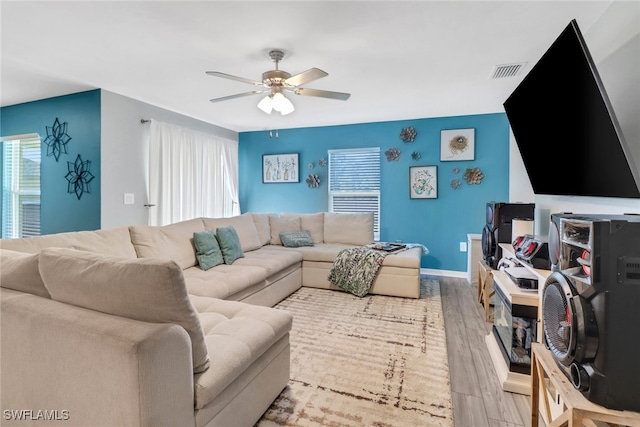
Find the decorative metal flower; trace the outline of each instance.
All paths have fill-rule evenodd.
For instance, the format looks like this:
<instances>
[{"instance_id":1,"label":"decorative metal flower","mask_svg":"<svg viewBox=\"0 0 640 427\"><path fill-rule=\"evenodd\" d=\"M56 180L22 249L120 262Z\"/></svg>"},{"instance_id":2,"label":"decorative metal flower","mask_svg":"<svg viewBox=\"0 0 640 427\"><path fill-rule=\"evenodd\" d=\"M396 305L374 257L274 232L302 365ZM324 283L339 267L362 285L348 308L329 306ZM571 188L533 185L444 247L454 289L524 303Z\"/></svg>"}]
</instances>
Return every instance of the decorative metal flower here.
<instances>
[{"instance_id":1,"label":"decorative metal flower","mask_svg":"<svg viewBox=\"0 0 640 427\"><path fill-rule=\"evenodd\" d=\"M453 179L450 184L450 186L454 189L458 189L461 185L461 183L459 179Z\"/></svg>"},{"instance_id":2,"label":"decorative metal flower","mask_svg":"<svg viewBox=\"0 0 640 427\"><path fill-rule=\"evenodd\" d=\"M457 174L455 175L459 174L460 170L458 167L454 167L452 170L453 174Z\"/></svg>"},{"instance_id":3,"label":"decorative metal flower","mask_svg":"<svg viewBox=\"0 0 640 427\"><path fill-rule=\"evenodd\" d=\"M74 163L68 161L68 172L65 177L68 182L68 193L75 193L79 201L84 193L90 193L89 183L94 179L94 175L89 171L91 161L88 160L83 162L79 153Z\"/></svg>"},{"instance_id":4,"label":"decorative metal flower","mask_svg":"<svg viewBox=\"0 0 640 427\"><path fill-rule=\"evenodd\" d=\"M60 124L60 123L57 117L54 122L53 126L46 126L47 137L44 141L47 146L47 156L53 155L57 162L61 153L67 154L66 144L72 139L67 133L67 122Z\"/></svg>"},{"instance_id":5,"label":"decorative metal flower","mask_svg":"<svg viewBox=\"0 0 640 427\"><path fill-rule=\"evenodd\" d=\"M316 165L312 162L311 161L308 165L309 170L310 169L313 169L315 166Z\"/></svg>"},{"instance_id":6,"label":"decorative metal flower","mask_svg":"<svg viewBox=\"0 0 640 427\"><path fill-rule=\"evenodd\" d=\"M416 161L420 159L421 158L421 154L419 152L415 151L411 154L411 156L412 160Z\"/></svg>"},{"instance_id":7,"label":"decorative metal flower","mask_svg":"<svg viewBox=\"0 0 640 427\"><path fill-rule=\"evenodd\" d=\"M388 161L396 161L398 160L400 155L400 151L396 148L391 148L384 152L386 156Z\"/></svg>"},{"instance_id":8,"label":"decorative metal flower","mask_svg":"<svg viewBox=\"0 0 640 427\"><path fill-rule=\"evenodd\" d=\"M321 167L325 167L327 165L327 161L323 158L319 159L318 163Z\"/></svg>"},{"instance_id":9,"label":"decorative metal flower","mask_svg":"<svg viewBox=\"0 0 640 427\"><path fill-rule=\"evenodd\" d=\"M469 185L476 184L480 184L484 176L483 172L477 167L473 168L467 168L464 175L464 178Z\"/></svg>"},{"instance_id":10,"label":"decorative metal flower","mask_svg":"<svg viewBox=\"0 0 640 427\"><path fill-rule=\"evenodd\" d=\"M320 180L318 175L316 174L309 174L308 178L307 176L306 182L310 188L317 188L320 184Z\"/></svg>"},{"instance_id":11,"label":"decorative metal flower","mask_svg":"<svg viewBox=\"0 0 640 427\"><path fill-rule=\"evenodd\" d=\"M400 136L403 142L408 143L414 142L414 140L417 135L417 131L412 127L402 128Z\"/></svg>"}]
</instances>

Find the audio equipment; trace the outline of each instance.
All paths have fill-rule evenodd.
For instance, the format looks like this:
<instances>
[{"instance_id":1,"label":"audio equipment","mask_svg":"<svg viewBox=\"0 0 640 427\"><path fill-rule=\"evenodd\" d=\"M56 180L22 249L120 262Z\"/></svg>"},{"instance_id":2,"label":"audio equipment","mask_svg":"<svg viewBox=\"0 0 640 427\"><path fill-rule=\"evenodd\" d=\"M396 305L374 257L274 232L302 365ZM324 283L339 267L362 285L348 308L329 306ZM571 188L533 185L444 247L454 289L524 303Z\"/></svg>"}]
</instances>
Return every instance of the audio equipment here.
<instances>
[{"instance_id":1,"label":"audio equipment","mask_svg":"<svg viewBox=\"0 0 640 427\"><path fill-rule=\"evenodd\" d=\"M531 235L515 236L512 245L517 259L536 269L544 269L549 270L550 266L548 246L548 243L542 239Z\"/></svg>"},{"instance_id":2,"label":"audio equipment","mask_svg":"<svg viewBox=\"0 0 640 427\"><path fill-rule=\"evenodd\" d=\"M640 351L640 215L586 215L559 213L552 214L549 235L549 257L554 271L545 282L542 294L542 315L544 342L571 383L589 400L611 409L640 411L640 365L637 361Z\"/></svg>"},{"instance_id":3,"label":"audio equipment","mask_svg":"<svg viewBox=\"0 0 640 427\"><path fill-rule=\"evenodd\" d=\"M498 243L512 243L512 222L514 219L533 220L534 216L535 204L531 203L488 202L486 206L486 224L483 229L482 236L482 240L483 258L486 264L495 270L502 256L502 251Z\"/></svg>"}]
</instances>

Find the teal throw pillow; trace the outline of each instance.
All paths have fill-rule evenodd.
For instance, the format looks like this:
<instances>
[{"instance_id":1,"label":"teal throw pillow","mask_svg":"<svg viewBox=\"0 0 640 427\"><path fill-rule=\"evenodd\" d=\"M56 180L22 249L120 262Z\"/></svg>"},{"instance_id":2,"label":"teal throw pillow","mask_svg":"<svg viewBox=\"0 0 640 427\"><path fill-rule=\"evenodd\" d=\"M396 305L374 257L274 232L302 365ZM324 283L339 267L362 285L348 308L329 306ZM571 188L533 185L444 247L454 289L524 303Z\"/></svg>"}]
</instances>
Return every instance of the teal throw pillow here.
<instances>
[{"instance_id":1,"label":"teal throw pillow","mask_svg":"<svg viewBox=\"0 0 640 427\"><path fill-rule=\"evenodd\" d=\"M228 226L226 227L219 227L216 231L216 236L218 240L224 261L224 263L229 265L238 259L244 257L239 238L234 226Z\"/></svg>"},{"instance_id":2,"label":"teal throw pillow","mask_svg":"<svg viewBox=\"0 0 640 427\"><path fill-rule=\"evenodd\" d=\"M224 261L220 247L215 235L211 229L199 232L195 232L193 237L196 250L196 256L201 269L205 271L217 265L223 264Z\"/></svg>"},{"instance_id":3,"label":"teal throw pillow","mask_svg":"<svg viewBox=\"0 0 640 427\"><path fill-rule=\"evenodd\" d=\"M280 239L285 247L295 248L299 247L308 246L314 246L310 231L306 230L302 230L304 231L284 232L279 234Z\"/></svg>"}]
</instances>

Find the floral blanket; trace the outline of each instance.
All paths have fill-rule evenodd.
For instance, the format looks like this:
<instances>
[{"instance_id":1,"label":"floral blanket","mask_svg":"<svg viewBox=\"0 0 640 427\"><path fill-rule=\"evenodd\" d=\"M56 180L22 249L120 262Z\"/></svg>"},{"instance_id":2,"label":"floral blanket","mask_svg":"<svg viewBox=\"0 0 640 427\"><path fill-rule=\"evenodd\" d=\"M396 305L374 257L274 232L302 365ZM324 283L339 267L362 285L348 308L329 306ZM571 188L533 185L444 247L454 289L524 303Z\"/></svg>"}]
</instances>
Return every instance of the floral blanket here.
<instances>
[{"instance_id":1,"label":"floral blanket","mask_svg":"<svg viewBox=\"0 0 640 427\"><path fill-rule=\"evenodd\" d=\"M374 281L382 263L386 255L386 253L366 247L356 247L342 250L338 253L328 277L329 281L340 288L357 296L362 297L368 293Z\"/></svg>"}]
</instances>

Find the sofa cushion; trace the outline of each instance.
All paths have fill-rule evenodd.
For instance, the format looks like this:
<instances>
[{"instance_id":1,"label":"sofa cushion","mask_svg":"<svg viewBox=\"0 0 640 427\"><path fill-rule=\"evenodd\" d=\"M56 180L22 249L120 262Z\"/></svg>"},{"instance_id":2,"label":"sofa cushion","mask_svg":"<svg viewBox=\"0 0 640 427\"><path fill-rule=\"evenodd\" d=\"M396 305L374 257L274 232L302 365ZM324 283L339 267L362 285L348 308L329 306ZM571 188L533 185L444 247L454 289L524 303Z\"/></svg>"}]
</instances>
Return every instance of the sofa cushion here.
<instances>
[{"instance_id":1,"label":"sofa cushion","mask_svg":"<svg viewBox=\"0 0 640 427\"><path fill-rule=\"evenodd\" d=\"M205 271L215 266L223 263L224 261L220 247L216 237L212 229L199 232L195 232L193 236L194 244L196 251L196 258L201 269Z\"/></svg>"},{"instance_id":2,"label":"sofa cushion","mask_svg":"<svg viewBox=\"0 0 640 427\"><path fill-rule=\"evenodd\" d=\"M264 213L252 213L253 218L258 234L261 246L269 244L271 239L271 234L269 220L269 216L274 214Z\"/></svg>"},{"instance_id":3,"label":"sofa cushion","mask_svg":"<svg viewBox=\"0 0 640 427\"><path fill-rule=\"evenodd\" d=\"M280 233L280 238L284 247L296 248L306 246L314 246L314 243L312 239L311 234L308 230L301 230L303 231L285 232Z\"/></svg>"},{"instance_id":4,"label":"sofa cushion","mask_svg":"<svg viewBox=\"0 0 640 427\"><path fill-rule=\"evenodd\" d=\"M2 248L0 251L1 262L0 263L0 287L26 292L46 298L51 298L40 275L39 268L39 255L13 251Z\"/></svg>"},{"instance_id":5,"label":"sofa cushion","mask_svg":"<svg viewBox=\"0 0 640 427\"><path fill-rule=\"evenodd\" d=\"M280 233L286 232L301 231L301 222L300 217L281 217L274 215L270 215L269 217L271 233L271 238L270 245L282 245L280 237Z\"/></svg>"},{"instance_id":6,"label":"sofa cushion","mask_svg":"<svg viewBox=\"0 0 640 427\"><path fill-rule=\"evenodd\" d=\"M233 265L221 264L207 271L204 271L197 267L192 267L184 270L183 273L187 288L188 294L226 299L243 292L247 289L257 285L263 285L266 283L267 271L259 266L255 266L243 265L245 257L236 261ZM252 251L247 254L252 254L260 251Z\"/></svg>"},{"instance_id":7,"label":"sofa cushion","mask_svg":"<svg viewBox=\"0 0 640 427\"><path fill-rule=\"evenodd\" d=\"M192 340L192 353L194 373L202 372L208 368L209 358L204 340L203 331L199 318L188 296L181 268L174 261L155 259L133 259L101 255L72 249L50 248L40 252L39 267L44 284L54 300L114 315L151 323L168 323L180 325L186 330Z\"/></svg>"},{"instance_id":8,"label":"sofa cushion","mask_svg":"<svg viewBox=\"0 0 640 427\"><path fill-rule=\"evenodd\" d=\"M198 312L204 330L206 343L211 359L211 366L207 371L195 376L195 407L200 410L215 398L263 354L289 332L292 326L292 315L286 311L243 303L196 296L192 296L192 301Z\"/></svg>"},{"instance_id":9,"label":"sofa cushion","mask_svg":"<svg viewBox=\"0 0 640 427\"><path fill-rule=\"evenodd\" d=\"M323 243L324 239L324 212L319 212L321 213L306 214L284 213L280 216L285 218L294 217L299 217L301 222L300 226L301 230L308 230L312 237L314 245L315 244Z\"/></svg>"},{"instance_id":10,"label":"sofa cushion","mask_svg":"<svg viewBox=\"0 0 640 427\"><path fill-rule=\"evenodd\" d=\"M143 258L157 258L176 261L181 268L183 269L197 265L196 252L193 243L193 233L205 230L202 218L198 218L163 226L154 226L136 225L129 228L132 241L135 247L138 257Z\"/></svg>"},{"instance_id":11,"label":"sofa cushion","mask_svg":"<svg viewBox=\"0 0 640 427\"><path fill-rule=\"evenodd\" d=\"M231 265L238 259L243 257L244 255L236 229L232 226L228 226L226 227L219 227L216 231L216 237L220 246L225 265L226 264Z\"/></svg>"},{"instance_id":12,"label":"sofa cushion","mask_svg":"<svg viewBox=\"0 0 640 427\"><path fill-rule=\"evenodd\" d=\"M20 252L37 253L45 248L52 247L58 247L69 248L117 256L133 258L137 257L136 250L131 240L129 227L118 227L113 228L91 231L68 232L14 239L2 239L0 244L3 248Z\"/></svg>"},{"instance_id":13,"label":"sofa cushion","mask_svg":"<svg viewBox=\"0 0 640 427\"><path fill-rule=\"evenodd\" d=\"M373 227L374 216L373 213L325 213L324 224L324 243L341 243L357 245L366 245L372 242L374 238Z\"/></svg>"},{"instance_id":14,"label":"sofa cushion","mask_svg":"<svg viewBox=\"0 0 640 427\"><path fill-rule=\"evenodd\" d=\"M241 245L243 251L249 251L257 249L262 246L258 232L251 213L246 213L241 215L227 218L203 218L204 224L206 229L216 230L217 228L222 227L232 226L236 229Z\"/></svg>"}]
</instances>

